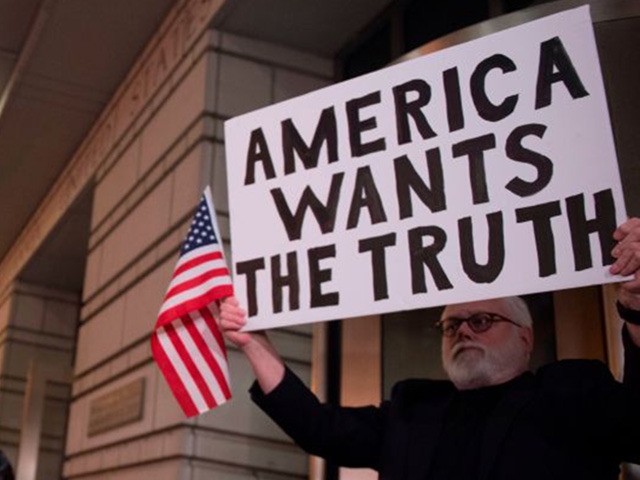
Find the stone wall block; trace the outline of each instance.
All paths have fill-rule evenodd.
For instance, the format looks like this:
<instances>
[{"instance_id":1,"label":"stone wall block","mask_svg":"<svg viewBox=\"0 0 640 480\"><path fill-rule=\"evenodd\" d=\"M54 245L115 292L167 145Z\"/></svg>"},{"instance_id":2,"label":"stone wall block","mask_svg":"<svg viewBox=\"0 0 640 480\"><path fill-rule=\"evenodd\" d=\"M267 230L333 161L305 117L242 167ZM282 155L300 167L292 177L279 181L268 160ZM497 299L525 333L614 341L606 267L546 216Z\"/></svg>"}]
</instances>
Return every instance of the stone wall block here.
<instances>
[{"instance_id":1,"label":"stone wall block","mask_svg":"<svg viewBox=\"0 0 640 480\"><path fill-rule=\"evenodd\" d=\"M194 210L198 203L200 197L203 184L202 172L203 166L203 147L197 146L180 162L173 174L173 184L172 201L170 219L172 225L186 215L190 215Z\"/></svg>"},{"instance_id":2,"label":"stone wall block","mask_svg":"<svg viewBox=\"0 0 640 480\"><path fill-rule=\"evenodd\" d=\"M272 100L272 68L267 66L229 55L221 55L220 62L220 77L217 104L219 113L230 117L242 114L268 105Z\"/></svg>"},{"instance_id":3,"label":"stone wall block","mask_svg":"<svg viewBox=\"0 0 640 480\"><path fill-rule=\"evenodd\" d=\"M235 53L239 55L251 57L264 62L275 62L279 65L283 66L287 66L293 69L307 71L321 77L329 79L333 77L333 63L331 59L320 57L316 55L286 47L225 32L222 33L221 48L226 51Z\"/></svg>"},{"instance_id":4,"label":"stone wall block","mask_svg":"<svg viewBox=\"0 0 640 480\"><path fill-rule=\"evenodd\" d=\"M106 358L116 352L121 348L125 307L125 297L121 297L101 311L89 321L80 326L77 343L77 347L75 369L76 374L81 373L90 368L98 364Z\"/></svg>"},{"instance_id":5,"label":"stone wall block","mask_svg":"<svg viewBox=\"0 0 640 480\"><path fill-rule=\"evenodd\" d=\"M123 346L128 345L150 334L155 325L158 313L172 273L176 260L170 257L167 261L129 289L126 294L127 299L124 314L125 319L123 337Z\"/></svg>"},{"instance_id":6,"label":"stone wall block","mask_svg":"<svg viewBox=\"0 0 640 480\"><path fill-rule=\"evenodd\" d=\"M91 296L97 289L99 285L100 269L104 244L100 244L88 253L84 279L83 292L83 299L85 300Z\"/></svg>"},{"instance_id":7,"label":"stone wall block","mask_svg":"<svg viewBox=\"0 0 640 480\"><path fill-rule=\"evenodd\" d=\"M282 69L276 69L275 73L274 94L274 102L279 102L323 88L331 84L328 80L305 74Z\"/></svg>"},{"instance_id":8,"label":"stone wall block","mask_svg":"<svg viewBox=\"0 0 640 480\"><path fill-rule=\"evenodd\" d=\"M169 224L171 182L168 177L137 205L135 210L128 215L105 240L103 258L103 265L100 271L100 285L112 280L127 264L133 260L168 228Z\"/></svg>"},{"instance_id":9,"label":"stone wall block","mask_svg":"<svg viewBox=\"0 0 640 480\"><path fill-rule=\"evenodd\" d=\"M12 297L8 296L0 302L0 332L9 324L12 305L11 298Z\"/></svg>"},{"instance_id":10,"label":"stone wall block","mask_svg":"<svg viewBox=\"0 0 640 480\"><path fill-rule=\"evenodd\" d=\"M62 302L47 300L45 306L45 310L43 326L43 331L46 332L70 337L74 337L78 324L79 309L78 305Z\"/></svg>"},{"instance_id":11,"label":"stone wall block","mask_svg":"<svg viewBox=\"0 0 640 480\"><path fill-rule=\"evenodd\" d=\"M99 182L94 190L93 207L91 218L91 229L93 230L97 224L103 220L106 216L121 200L129 190L133 188L139 176L139 170L140 142L137 138L129 146L104 177Z\"/></svg>"},{"instance_id":12,"label":"stone wall block","mask_svg":"<svg viewBox=\"0 0 640 480\"><path fill-rule=\"evenodd\" d=\"M306 473L308 460L306 455L298 446L265 441L251 438L244 438L226 435L215 432L197 431L196 435L195 456L199 458L206 458L255 468L302 475Z\"/></svg>"},{"instance_id":13,"label":"stone wall block","mask_svg":"<svg viewBox=\"0 0 640 480\"><path fill-rule=\"evenodd\" d=\"M213 144L213 164L211 181L213 199L216 209L221 212L229 212L228 192L226 156L224 149L224 145L217 143ZM232 161L242 161L242 159L232 159Z\"/></svg>"},{"instance_id":14,"label":"stone wall block","mask_svg":"<svg viewBox=\"0 0 640 480\"><path fill-rule=\"evenodd\" d=\"M204 101L206 73L206 60L204 56L199 62L187 75L166 100L141 133L141 154L140 169L143 176L156 161L164 154L191 122L193 122L204 108Z\"/></svg>"},{"instance_id":15,"label":"stone wall block","mask_svg":"<svg viewBox=\"0 0 640 480\"><path fill-rule=\"evenodd\" d=\"M16 294L14 297L14 314L11 324L24 328L35 330L41 330L44 318L45 306L44 299L32 295Z\"/></svg>"},{"instance_id":16,"label":"stone wall block","mask_svg":"<svg viewBox=\"0 0 640 480\"><path fill-rule=\"evenodd\" d=\"M289 437L283 432L261 411L251 401L248 390L253 382L254 377L246 360L238 350L229 349L228 353L232 394L232 399L226 403L197 417L196 422L200 426L249 435L281 441L290 442ZM290 366L304 379L310 378L310 369L307 365L291 364Z\"/></svg>"}]
</instances>

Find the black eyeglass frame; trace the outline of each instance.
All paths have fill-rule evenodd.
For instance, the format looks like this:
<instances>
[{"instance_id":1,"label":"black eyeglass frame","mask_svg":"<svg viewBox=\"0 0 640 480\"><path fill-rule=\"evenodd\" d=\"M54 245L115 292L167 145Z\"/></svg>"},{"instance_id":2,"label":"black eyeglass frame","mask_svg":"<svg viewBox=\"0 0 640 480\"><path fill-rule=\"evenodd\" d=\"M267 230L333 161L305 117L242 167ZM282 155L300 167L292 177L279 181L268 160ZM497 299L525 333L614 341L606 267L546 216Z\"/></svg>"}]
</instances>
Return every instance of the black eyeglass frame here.
<instances>
[{"instance_id":1,"label":"black eyeglass frame","mask_svg":"<svg viewBox=\"0 0 640 480\"><path fill-rule=\"evenodd\" d=\"M470 329L475 333L483 333L491 329L495 323L503 322L507 322L517 326L518 327L522 327L524 326L502 315L490 312L477 312L465 318L457 317L449 317L442 319L435 323L435 327L440 331L443 336L448 337L453 337L458 331L462 324L466 322ZM454 321L453 325L445 327L445 323L449 323ZM484 323L477 323L481 319L485 319Z\"/></svg>"}]
</instances>

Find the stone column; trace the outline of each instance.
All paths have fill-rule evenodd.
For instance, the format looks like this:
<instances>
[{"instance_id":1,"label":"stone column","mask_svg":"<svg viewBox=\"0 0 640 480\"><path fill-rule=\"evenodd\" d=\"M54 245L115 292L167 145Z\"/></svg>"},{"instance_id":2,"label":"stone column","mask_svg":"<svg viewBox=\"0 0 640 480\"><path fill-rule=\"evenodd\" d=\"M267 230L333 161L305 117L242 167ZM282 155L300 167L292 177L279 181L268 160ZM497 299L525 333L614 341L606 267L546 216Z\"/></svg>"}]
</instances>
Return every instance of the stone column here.
<instances>
[{"instance_id":1,"label":"stone column","mask_svg":"<svg viewBox=\"0 0 640 480\"><path fill-rule=\"evenodd\" d=\"M61 472L68 410L71 390L70 375L74 352L79 306L79 299L77 294L21 283L14 283L0 303L0 406L0 447L7 455L13 466L17 466L21 441L27 442L32 454L37 453L37 459L31 456L34 478L45 480L59 477ZM40 404L45 415L39 421L27 407L27 397ZM49 372L28 397L29 385L36 386L39 380L29 373L34 368Z\"/></svg>"}]
</instances>

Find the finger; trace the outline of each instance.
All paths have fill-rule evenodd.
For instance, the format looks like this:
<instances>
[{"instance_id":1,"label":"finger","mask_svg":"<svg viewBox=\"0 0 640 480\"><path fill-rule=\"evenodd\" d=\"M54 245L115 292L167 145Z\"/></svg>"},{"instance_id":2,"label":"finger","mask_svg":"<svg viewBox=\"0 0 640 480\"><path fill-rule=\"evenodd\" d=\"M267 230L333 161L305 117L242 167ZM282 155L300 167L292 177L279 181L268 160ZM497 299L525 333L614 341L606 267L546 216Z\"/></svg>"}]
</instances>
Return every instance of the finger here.
<instances>
[{"instance_id":1,"label":"finger","mask_svg":"<svg viewBox=\"0 0 640 480\"><path fill-rule=\"evenodd\" d=\"M242 324L246 323L246 316L243 311L237 312L239 311L221 311L220 315L220 319L223 319L231 322L238 323L242 323Z\"/></svg>"},{"instance_id":2,"label":"finger","mask_svg":"<svg viewBox=\"0 0 640 480\"><path fill-rule=\"evenodd\" d=\"M238 306L240 305L238 300L235 296L231 295L222 299L221 306L227 305Z\"/></svg>"},{"instance_id":3,"label":"finger","mask_svg":"<svg viewBox=\"0 0 640 480\"><path fill-rule=\"evenodd\" d=\"M246 322L230 320L228 319L221 319L219 324L222 329L225 330L237 331L244 327Z\"/></svg>"},{"instance_id":4,"label":"finger","mask_svg":"<svg viewBox=\"0 0 640 480\"><path fill-rule=\"evenodd\" d=\"M636 245L640 244L640 230L634 230L617 243L615 247L613 248L612 253L615 257L617 252L620 252L625 249L632 248L640 248Z\"/></svg>"},{"instance_id":5,"label":"finger","mask_svg":"<svg viewBox=\"0 0 640 480\"><path fill-rule=\"evenodd\" d=\"M640 294L640 271L637 271L634 277L634 279L620 284L621 288L631 293L636 294Z\"/></svg>"},{"instance_id":6,"label":"finger","mask_svg":"<svg viewBox=\"0 0 640 480\"><path fill-rule=\"evenodd\" d=\"M623 239L633 232L637 232L640 228L640 218L633 217L622 224L615 230L613 235L614 239L619 241Z\"/></svg>"},{"instance_id":7,"label":"finger","mask_svg":"<svg viewBox=\"0 0 640 480\"><path fill-rule=\"evenodd\" d=\"M242 308L240 306L228 303L224 303L226 304L221 305L220 310L221 314L230 315L238 315L242 316L246 315L246 311Z\"/></svg>"},{"instance_id":8,"label":"finger","mask_svg":"<svg viewBox=\"0 0 640 480\"><path fill-rule=\"evenodd\" d=\"M625 275L630 275L637 271L640 267L640 248L635 249L627 249L623 251L621 256L616 261L612 267L616 267L611 269L611 273Z\"/></svg>"},{"instance_id":9,"label":"finger","mask_svg":"<svg viewBox=\"0 0 640 480\"><path fill-rule=\"evenodd\" d=\"M623 269L624 269L631 259L632 255L632 251L619 251L618 256L615 262L611 265L610 269L610 273L615 275L621 273Z\"/></svg>"}]
</instances>

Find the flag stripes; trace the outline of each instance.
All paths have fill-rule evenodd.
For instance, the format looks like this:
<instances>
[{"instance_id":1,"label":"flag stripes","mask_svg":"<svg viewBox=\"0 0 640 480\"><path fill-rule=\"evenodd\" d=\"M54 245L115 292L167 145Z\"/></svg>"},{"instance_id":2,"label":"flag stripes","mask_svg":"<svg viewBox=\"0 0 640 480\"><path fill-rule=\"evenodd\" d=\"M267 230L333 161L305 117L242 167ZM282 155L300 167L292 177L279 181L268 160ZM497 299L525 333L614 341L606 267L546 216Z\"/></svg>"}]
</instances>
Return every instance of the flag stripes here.
<instances>
[{"instance_id":1,"label":"flag stripes","mask_svg":"<svg viewBox=\"0 0 640 480\"><path fill-rule=\"evenodd\" d=\"M174 318L183 316L191 311L196 310L203 304L205 304L213 302L220 298L233 295L233 288L228 285L216 285L217 282L209 282L214 284L210 290L199 296L191 299L189 298L179 298L183 301L166 302L171 304L170 308L162 312L159 317L158 322L163 324L169 322Z\"/></svg>"},{"instance_id":2,"label":"flag stripes","mask_svg":"<svg viewBox=\"0 0 640 480\"><path fill-rule=\"evenodd\" d=\"M208 187L203 194L185 241L157 319L156 327L151 340L152 353L176 399L187 416L193 416L209 410L223 403L231 397L227 356L224 340L216 324L217 300L233 294L233 288L220 243L215 223L214 210Z\"/></svg>"},{"instance_id":3,"label":"flag stripes","mask_svg":"<svg viewBox=\"0 0 640 480\"><path fill-rule=\"evenodd\" d=\"M228 381L228 370L226 366L226 353L224 343L221 335L217 328L211 329L211 322L216 322L208 309L203 309L193 318L181 318L156 330L155 335L163 350L167 361L171 366L180 387L174 394L180 401L180 396L186 396L192 399L187 408L194 411L189 416L209 410L223 403L231 397Z\"/></svg>"},{"instance_id":4,"label":"flag stripes","mask_svg":"<svg viewBox=\"0 0 640 480\"><path fill-rule=\"evenodd\" d=\"M226 267L207 271L182 282L169 290L166 295L166 299L169 299L178 294L190 291L194 288L198 288L206 282L212 279L216 279L216 281L220 281L220 277L228 276L229 272Z\"/></svg>"}]
</instances>

